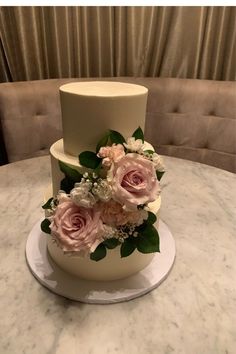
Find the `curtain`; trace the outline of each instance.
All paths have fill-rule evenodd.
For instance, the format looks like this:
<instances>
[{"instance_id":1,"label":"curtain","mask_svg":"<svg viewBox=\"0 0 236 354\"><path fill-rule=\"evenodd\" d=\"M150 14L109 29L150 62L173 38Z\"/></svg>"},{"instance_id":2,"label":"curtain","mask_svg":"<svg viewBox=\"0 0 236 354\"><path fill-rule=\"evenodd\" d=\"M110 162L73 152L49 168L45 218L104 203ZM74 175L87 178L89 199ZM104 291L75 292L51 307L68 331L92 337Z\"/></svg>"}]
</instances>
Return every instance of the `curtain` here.
<instances>
[{"instance_id":1,"label":"curtain","mask_svg":"<svg viewBox=\"0 0 236 354\"><path fill-rule=\"evenodd\" d=\"M124 76L141 76L191 78L221 80L236 80L235 64L236 60L236 7L190 7L186 6L170 7L107 7L14 7L0 7L0 81L34 80L38 79L71 77L101 77Z\"/></svg>"}]
</instances>

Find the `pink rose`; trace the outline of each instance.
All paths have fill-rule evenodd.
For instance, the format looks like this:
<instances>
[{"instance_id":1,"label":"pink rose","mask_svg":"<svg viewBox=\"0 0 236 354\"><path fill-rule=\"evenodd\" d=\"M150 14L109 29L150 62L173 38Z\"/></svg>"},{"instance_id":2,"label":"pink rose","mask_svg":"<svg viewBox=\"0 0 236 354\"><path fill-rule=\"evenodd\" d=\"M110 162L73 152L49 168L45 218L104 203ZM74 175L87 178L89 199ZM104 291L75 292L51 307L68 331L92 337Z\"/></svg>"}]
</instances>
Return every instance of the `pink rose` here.
<instances>
[{"instance_id":1,"label":"pink rose","mask_svg":"<svg viewBox=\"0 0 236 354\"><path fill-rule=\"evenodd\" d=\"M105 166L110 167L113 162L118 162L125 154L123 145L119 144L114 144L111 146L101 147L97 155L99 156L97 157L103 158L102 163Z\"/></svg>"},{"instance_id":2,"label":"pink rose","mask_svg":"<svg viewBox=\"0 0 236 354\"><path fill-rule=\"evenodd\" d=\"M52 236L64 252L76 252L82 255L85 255L93 252L99 244L103 241L102 237L103 233L103 226L99 211L94 208L87 208L81 207L72 202L68 197L60 200L58 205L52 218L52 221L50 227Z\"/></svg>"},{"instance_id":3,"label":"pink rose","mask_svg":"<svg viewBox=\"0 0 236 354\"><path fill-rule=\"evenodd\" d=\"M129 209L137 208L138 205L140 205L155 201L160 193L160 188L153 162L148 160L144 158L140 155L135 153L129 153L112 166L108 173L108 179L110 182L113 189L113 199L114 199Z\"/></svg>"},{"instance_id":4,"label":"pink rose","mask_svg":"<svg viewBox=\"0 0 236 354\"><path fill-rule=\"evenodd\" d=\"M119 226L124 225L128 223L133 224L140 225L143 223L144 219L147 219L148 215L147 211L141 210L127 211L123 209L121 204L113 200L108 201L110 202L104 203L100 203L101 217L102 221L106 224L112 226Z\"/></svg>"}]
</instances>

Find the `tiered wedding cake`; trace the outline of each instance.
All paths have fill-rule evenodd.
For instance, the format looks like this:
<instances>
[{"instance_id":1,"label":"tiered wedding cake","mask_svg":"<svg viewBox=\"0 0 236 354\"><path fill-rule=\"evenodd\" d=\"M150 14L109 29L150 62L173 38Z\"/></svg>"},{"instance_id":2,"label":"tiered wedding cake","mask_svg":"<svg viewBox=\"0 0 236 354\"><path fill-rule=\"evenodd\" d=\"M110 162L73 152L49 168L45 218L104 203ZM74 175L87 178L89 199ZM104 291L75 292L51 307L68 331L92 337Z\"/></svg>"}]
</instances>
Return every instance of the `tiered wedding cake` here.
<instances>
[{"instance_id":1,"label":"tiered wedding cake","mask_svg":"<svg viewBox=\"0 0 236 354\"><path fill-rule=\"evenodd\" d=\"M64 270L83 279L105 281L125 278L141 270L151 262L155 252L159 252L158 219L160 204L160 190L159 181L163 173L163 168L159 157L154 151L151 145L144 141L143 133L148 89L142 86L117 82L72 82L60 87L60 95L62 116L63 138L51 146L52 192L44 206L46 217L41 226L42 230L48 234L48 252L55 263Z\"/></svg>"}]
</instances>

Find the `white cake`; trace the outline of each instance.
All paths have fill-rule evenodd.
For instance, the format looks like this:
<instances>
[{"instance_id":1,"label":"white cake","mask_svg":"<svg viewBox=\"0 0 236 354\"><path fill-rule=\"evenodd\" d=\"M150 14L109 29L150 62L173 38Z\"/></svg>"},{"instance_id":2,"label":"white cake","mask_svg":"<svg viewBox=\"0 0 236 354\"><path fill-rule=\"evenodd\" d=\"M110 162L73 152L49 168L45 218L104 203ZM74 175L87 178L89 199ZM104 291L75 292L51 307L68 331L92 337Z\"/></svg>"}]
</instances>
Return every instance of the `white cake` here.
<instances>
[{"instance_id":1,"label":"white cake","mask_svg":"<svg viewBox=\"0 0 236 354\"><path fill-rule=\"evenodd\" d=\"M137 127L144 129L147 96L148 90L142 86L117 82L106 82L93 81L89 82L76 82L64 85L60 89L60 95L62 116L63 138L52 145L50 151L51 157L52 179L52 194L55 198L60 188L60 182L64 176L59 167L59 160L82 174L89 170L79 163L78 156L82 151L87 150L95 151L97 143L109 128L120 133L126 138L130 137ZM127 257L121 258L120 253L120 246L107 250L106 257L96 262L87 255L82 257L76 253L65 253L63 249L59 247L51 235L48 236L48 251L52 259L58 266L67 272L87 280L108 281L124 278L134 274L148 265L151 261L155 253L144 254L136 250ZM159 195L154 202L148 203L145 210L149 210L157 216L157 220L154 226L158 227L158 223L160 204L161 200ZM146 150L153 150L152 146L147 143L143 143Z\"/></svg>"}]
</instances>

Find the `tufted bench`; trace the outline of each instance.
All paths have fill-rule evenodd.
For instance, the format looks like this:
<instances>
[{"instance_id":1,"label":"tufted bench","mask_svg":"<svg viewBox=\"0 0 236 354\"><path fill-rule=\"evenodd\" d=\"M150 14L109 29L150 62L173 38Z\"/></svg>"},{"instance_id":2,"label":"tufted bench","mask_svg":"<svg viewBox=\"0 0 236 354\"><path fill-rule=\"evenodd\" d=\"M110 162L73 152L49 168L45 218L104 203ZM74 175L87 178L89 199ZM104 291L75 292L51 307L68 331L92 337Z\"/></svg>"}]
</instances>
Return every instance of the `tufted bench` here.
<instances>
[{"instance_id":1,"label":"tufted bench","mask_svg":"<svg viewBox=\"0 0 236 354\"><path fill-rule=\"evenodd\" d=\"M236 173L236 82L165 78L135 78L121 77L119 78L101 78L96 80L114 80L135 83L146 86L149 90L145 134L147 140L151 142L160 154L174 156L201 162L231 171ZM61 126L61 116L58 90L62 84L73 81L95 80L94 79L54 79L0 84L0 132L3 136L4 144L0 145L1 157L6 152L5 160L2 158L3 162L11 162L31 157L47 154L52 143L62 137Z\"/></svg>"},{"instance_id":2,"label":"tufted bench","mask_svg":"<svg viewBox=\"0 0 236 354\"><path fill-rule=\"evenodd\" d=\"M182 79L166 79L162 78L155 82L151 81L149 86L150 92L147 111L146 126L146 135L160 154L178 157L200 162L221 168L236 173L236 82L230 82Z\"/></svg>"},{"instance_id":3,"label":"tufted bench","mask_svg":"<svg viewBox=\"0 0 236 354\"><path fill-rule=\"evenodd\" d=\"M0 84L0 117L8 161L11 162L37 156L48 154L50 145L55 141L61 137L61 123L59 105L59 99L58 90L61 84L69 80L45 80L22 82L8 83Z\"/></svg>"}]
</instances>

